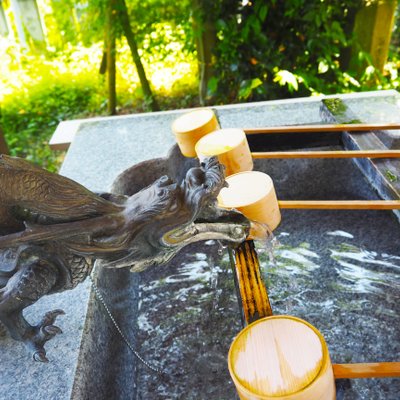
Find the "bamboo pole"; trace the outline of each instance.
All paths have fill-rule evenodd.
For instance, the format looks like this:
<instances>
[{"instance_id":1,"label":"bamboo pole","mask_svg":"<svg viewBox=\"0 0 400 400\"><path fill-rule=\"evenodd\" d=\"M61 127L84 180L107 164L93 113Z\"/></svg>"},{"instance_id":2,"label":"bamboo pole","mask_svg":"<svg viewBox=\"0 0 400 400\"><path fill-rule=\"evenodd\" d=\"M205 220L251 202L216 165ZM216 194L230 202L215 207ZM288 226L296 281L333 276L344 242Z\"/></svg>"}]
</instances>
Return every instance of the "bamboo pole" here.
<instances>
[{"instance_id":1,"label":"bamboo pole","mask_svg":"<svg viewBox=\"0 0 400 400\"><path fill-rule=\"evenodd\" d=\"M356 124L329 124L307 125L272 126L270 127L244 128L245 134L268 134L291 133L304 133L327 132L337 132L346 131L351 132L362 132L378 130L393 130L400 129L400 123L376 123L366 124L358 123Z\"/></svg>"},{"instance_id":2,"label":"bamboo pole","mask_svg":"<svg viewBox=\"0 0 400 400\"><path fill-rule=\"evenodd\" d=\"M400 377L400 362L383 362L379 363L369 363L347 364L333 364L332 366L335 379L345 379L368 378L375 378L396 377Z\"/></svg>"},{"instance_id":3,"label":"bamboo pole","mask_svg":"<svg viewBox=\"0 0 400 400\"><path fill-rule=\"evenodd\" d=\"M329 200L325 201L315 200L294 200L290 201L278 201L280 208L285 209L323 209L358 210L374 209L375 210L385 210L400 209L400 200Z\"/></svg>"},{"instance_id":4,"label":"bamboo pole","mask_svg":"<svg viewBox=\"0 0 400 400\"><path fill-rule=\"evenodd\" d=\"M273 159L280 158L284 159L307 158L400 158L400 150L374 150L352 151L342 150L344 151L300 151L296 152L292 151L286 152L251 152L253 159Z\"/></svg>"}]
</instances>

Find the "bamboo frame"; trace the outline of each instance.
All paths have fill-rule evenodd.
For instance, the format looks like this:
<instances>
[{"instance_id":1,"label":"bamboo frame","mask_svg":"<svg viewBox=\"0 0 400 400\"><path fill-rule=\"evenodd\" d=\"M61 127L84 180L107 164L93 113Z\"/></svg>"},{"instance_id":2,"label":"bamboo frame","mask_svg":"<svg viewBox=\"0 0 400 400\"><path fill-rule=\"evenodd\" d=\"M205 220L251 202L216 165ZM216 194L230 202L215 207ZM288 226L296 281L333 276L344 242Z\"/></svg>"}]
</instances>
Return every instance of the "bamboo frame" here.
<instances>
[{"instance_id":1,"label":"bamboo frame","mask_svg":"<svg viewBox=\"0 0 400 400\"><path fill-rule=\"evenodd\" d=\"M400 362L383 362L379 363L369 363L347 364L333 364L332 366L335 379L347 379L370 378L377 378L396 377L400 377Z\"/></svg>"},{"instance_id":2,"label":"bamboo frame","mask_svg":"<svg viewBox=\"0 0 400 400\"><path fill-rule=\"evenodd\" d=\"M357 124L329 124L307 125L299 125L277 126L266 127L246 128L243 129L246 134L269 134L292 133L305 133L328 132L339 132L343 131L354 132L363 132L381 130L393 130L400 129L400 123L377 123L365 124L359 123Z\"/></svg>"},{"instance_id":3,"label":"bamboo frame","mask_svg":"<svg viewBox=\"0 0 400 400\"><path fill-rule=\"evenodd\" d=\"M278 201L280 208L285 209L320 209L351 210L364 210L368 209L379 210L387 210L400 209L400 200L329 200L325 201L315 200L293 200L291 201Z\"/></svg>"},{"instance_id":4,"label":"bamboo frame","mask_svg":"<svg viewBox=\"0 0 400 400\"><path fill-rule=\"evenodd\" d=\"M400 150L365 150L359 151L342 150L338 151L302 151L294 152L296 151L280 152L252 152L251 154L254 159L274 159L278 158L282 159L309 158L400 158Z\"/></svg>"}]
</instances>

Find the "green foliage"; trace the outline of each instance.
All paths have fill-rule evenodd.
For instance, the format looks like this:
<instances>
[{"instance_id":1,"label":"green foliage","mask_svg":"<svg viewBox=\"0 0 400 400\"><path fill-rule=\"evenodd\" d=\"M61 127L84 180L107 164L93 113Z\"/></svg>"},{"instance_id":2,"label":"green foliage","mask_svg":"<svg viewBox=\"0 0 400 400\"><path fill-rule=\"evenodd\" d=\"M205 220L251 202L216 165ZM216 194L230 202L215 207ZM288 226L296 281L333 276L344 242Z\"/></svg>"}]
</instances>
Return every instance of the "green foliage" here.
<instances>
[{"instance_id":1,"label":"green foliage","mask_svg":"<svg viewBox=\"0 0 400 400\"><path fill-rule=\"evenodd\" d=\"M80 45L70 46L61 51L46 54L46 57L24 51L18 46L0 39L0 59L5 60L0 65L0 125L3 130L12 155L25 157L53 171L58 168L62 156L49 149L48 142L60 121L106 114L107 100L105 77L98 73L103 47L101 42L88 47ZM172 27L164 24L152 36L160 35L169 49L169 54L163 56L145 53L143 57L153 87L163 109L181 108L197 104L196 64L194 58L184 55L182 51L183 42L176 42L177 31L172 32ZM118 42L117 67L117 89L119 106L118 113L139 112L146 110L143 96L135 68L132 62L131 54L125 39Z\"/></svg>"},{"instance_id":2,"label":"green foliage","mask_svg":"<svg viewBox=\"0 0 400 400\"><path fill-rule=\"evenodd\" d=\"M40 164L52 171L57 169L58 161L57 154L53 153L48 146L48 141L60 121L73 118L86 110L90 96L90 87L86 85L74 84L67 82L61 82L57 83L51 82L44 90L40 84L31 88L27 97L22 93L14 95L12 100L6 101L2 109L1 122L12 155L21 156Z\"/></svg>"},{"instance_id":3,"label":"green foliage","mask_svg":"<svg viewBox=\"0 0 400 400\"><path fill-rule=\"evenodd\" d=\"M366 90L398 88L400 84L400 31L397 25L393 37L390 59L382 74L373 67L368 53L358 52L359 62L368 66L360 76L349 69L349 56L352 45L353 19L361 0L294 0L290 1L264 0L185 0L178 2L167 0L126 0L131 23L147 75L162 109L167 109L197 106L198 68L196 54L196 46L202 27L194 28L193 15L200 11L207 20L215 24L217 38L212 65L214 74L208 82L208 89L215 103L230 103ZM107 102L105 77L98 74L103 51L106 0L37 0L46 26L48 51L41 55L28 52L0 38L0 121L13 155L25 156L53 170L58 167L60 156L51 151L47 144L58 123L62 120L106 114ZM144 98L130 51L121 31L117 29L117 93L119 113L146 111Z\"/></svg>"},{"instance_id":4,"label":"green foliage","mask_svg":"<svg viewBox=\"0 0 400 400\"><path fill-rule=\"evenodd\" d=\"M258 78L254 78L256 79L247 80L243 80L240 85L239 93L238 94L240 100L247 100L250 96L252 94L253 90L262 85L262 81Z\"/></svg>"},{"instance_id":5,"label":"green foliage","mask_svg":"<svg viewBox=\"0 0 400 400\"><path fill-rule=\"evenodd\" d=\"M360 53L360 57L369 61L369 66L363 75L357 79L354 72L348 70L348 57L352 44L352 31L355 13L361 4L360 0L345 1L341 0L318 1L294 0L289 2L256 0L252 1L241 1L221 0L220 14L216 16L218 42L216 51L215 75L208 88L216 97L218 102L235 102L245 100L260 100L304 96L324 93L324 94L396 87L392 78L396 75L394 65L388 65L385 74L378 74L371 65L368 55ZM251 82L263 82L252 87Z\"/></svg>"},{"instance_id":6,"label":"green foliage","mask_svg":"<svg viewBox=\"0 0 400 400\"><path fill-rule=\"evenodd\" d=\"M41 14L45 24L47 33L47 40L50 46L54 47L56 49L62 49L68 46L68 44L77 44L79 40L80 30L78 23L78 16L74 6L75 0L43 0L38 2Z\"/></svg>"},{"instance_id":7,"label":"green foliage","mask_svg":"<svg viewBox=\"0 0 400 400\"><path fill-rule=\"evenodd\" d=\"M60 121L73 118L81 114L85 114L93 107L91 103L97 99L92 94L98 92L101 87L89 71L82 68L89 59L82 57L79 61L70 59L70 54L66 54L61 58L50 61L38 56L27 55L15 47L8 49L8 55L12 58L19 57L19 65L24 65L25 72L15 66L2 75L0 82L2 89L0 124L4 131L12 155L21 156L41 164L53 171L58 167L58 155L53 153L48 146L48 141Z\"/></svg>"}]
</instances>

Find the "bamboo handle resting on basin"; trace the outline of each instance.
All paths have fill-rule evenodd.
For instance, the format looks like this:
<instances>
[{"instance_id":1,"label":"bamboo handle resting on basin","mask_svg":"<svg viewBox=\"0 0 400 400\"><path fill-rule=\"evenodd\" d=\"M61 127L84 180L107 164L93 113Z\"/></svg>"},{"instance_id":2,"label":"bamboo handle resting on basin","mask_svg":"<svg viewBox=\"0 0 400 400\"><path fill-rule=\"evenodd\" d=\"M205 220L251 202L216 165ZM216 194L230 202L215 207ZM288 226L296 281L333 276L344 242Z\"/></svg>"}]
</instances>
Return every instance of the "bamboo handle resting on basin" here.
<instances>
[{"instance_id":1,"label":"bamboo handle resting on basin","mask_svg":"<svg viewBox=\"0 0 400 400\"><path fill-rule=\"evenodd\" d=\"M400 200L330 200L326 201L314 200L292 200L290 201L278 201L279 207L282 209L330 209L353 210L363 210L368 209L381 210L385 210L400 209Z\"/></svg>"},{"instance_id":2,"label":"bamboo handle resting on basin","mask_svg":"<svg viewBox=\"0 0 400 400\"><path fill-rule=\"evenodd\" d=\"M400 377L400 362L383 362L379 363L365 363L343 364L332 364L335 379L346 379L369 378Z\"/></svg>"},{"instance_id":3,"label":"bamboo handle resting on basin","mask_svg":"<svg viewBox=\"0 0 400 400\"><path fill-rule=\"evenodd\" d=\"M353 151L349 150L341 150L339 151L297 151L255 152L250 153L254 159L281 159L314 158L400 158L400 150L357 150Z\"/></svg>"},{"instance_id":4,"label":"bamboo handle resting on basin","mask_svg":"<svg viewBox=\"0 0 400 400\"><path fill-rule=\"evenodd\" d=\"M275 126L266 127L244 128L245 134L266 134L289 133L304 133L327 132L342 132L340 131L362 132L380 130L395 130L400 129L400 123L375 123L365 124L359 123L361 124L327 124L309 125Z\"/></svg>"}]
</instances>

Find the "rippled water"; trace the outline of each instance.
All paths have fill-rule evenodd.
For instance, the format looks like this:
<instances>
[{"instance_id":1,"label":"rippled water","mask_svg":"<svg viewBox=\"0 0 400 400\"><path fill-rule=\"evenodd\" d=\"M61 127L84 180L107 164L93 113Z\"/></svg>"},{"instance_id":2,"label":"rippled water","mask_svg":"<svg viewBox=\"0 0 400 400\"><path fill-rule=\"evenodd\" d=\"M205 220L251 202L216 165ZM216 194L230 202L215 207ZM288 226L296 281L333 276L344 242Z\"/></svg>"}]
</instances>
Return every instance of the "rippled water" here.
<instances>
[{"instance_id":1,"label":"rippled water","mask_svg":"<svg viewBox=\"0 0 400 400\"><path fill-rule=\"evenodd\" d=\"M372 243L368 246L360 246L354 243L354 235L349 231L327 231L320 235L319 239L315 244L305 241L300 241L288 232L283 232L278 236L281 246L275 253L275 265L268 264L268 256L263 250L259 250L259 256L263 263L263 270L275 314L289 314L301 317L314 324L324 335L329 347L333 363L392 361L398 361L400 354L400 328L399 324L400 302L400 257L396 254L378 251L381 243ZM341 381L338 386L338 398L347 399L398 399L400 391L400 379L369 379L363 380ZM397 251L396 241L393 247Z\"/></svg>"},{"instance_id":2,"label":"rippled water","mask_svg":"<svg viewBox=\"0 0 400 400\"><path fill-rule=\"evenodd\" d=\"M262 248L258 249L259 258L264 264L264 271L273 289L274 283L279 284L288 279L287 285L292 289L302 286L302 292L306 289L319 290L314 287L319 278L319 270L322 264L331 264L331 280L329 284L338 298L349 293L352 295L361 294L369 295L376 300L385 300L391 297L387 290L400 292L400 259L398 255L377 252L370 248L359 247L351 242L353 236L350 232L337 231L333 232L326 232L326 246L324 246L322 254L319 254L320 246L314 246L306 241L294 246L288 242L289 233L283 231L279 236L280 246L275 249L275 263L267 266L269 253ZM361 297L357 296L352 304L347 304L345 308L355 307ZM385 313L391 315L395 313L390 302ZM275 301L281 301L285 299L281 292L277 292ZM331 244L327 236L335 236L337 240Z\"/></svg>"}]
</instances>

